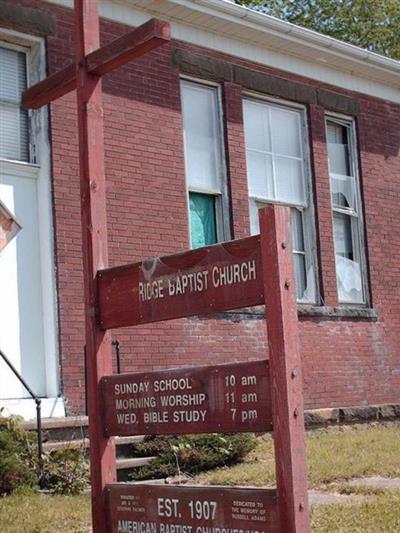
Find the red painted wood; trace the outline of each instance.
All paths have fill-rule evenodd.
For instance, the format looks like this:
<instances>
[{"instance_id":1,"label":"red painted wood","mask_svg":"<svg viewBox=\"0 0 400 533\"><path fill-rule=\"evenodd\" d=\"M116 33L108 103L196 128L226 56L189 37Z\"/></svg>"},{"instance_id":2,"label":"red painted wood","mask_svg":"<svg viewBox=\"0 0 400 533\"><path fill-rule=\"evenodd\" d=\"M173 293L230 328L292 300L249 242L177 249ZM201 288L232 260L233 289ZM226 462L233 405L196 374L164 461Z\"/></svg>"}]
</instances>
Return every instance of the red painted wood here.
<instances>
[{"instance_id":1,"label":"red painted wood","mask_svg":"<svg viewBox=\"0 0 400 533\"><path fill-rule=\"evenodd\" d=\"M152 19L139 27L97 50L87 56L87 68L88 72L99 75L103 75L111 71L133 59L137 58L145 54L170 40L170 27L169 23L156 19Z\"/></svg>"},{"instance_id":2,"label":"red painted wood","mask_svg":"<svg viewBox=\"0 0 400 533\"><path fill-rule=\"evenodd\" d=\"M170 27L169 23L154 18L144 24L101 48L94 47L94 51L86 55L86 71L92 74L103 75L130 61L143 55L170 40ZM22 107L35 109L47 104L76 88L76 65L73 64L52 75L24 91L22 98Z\"/></svg>"},{"instance_id":3,"label":"red painted wood","mask_svg":"<svg viewBox=\"0 0 400 533\"><path fill-rule=\"evenodd\" d=\"M75 0L75 13L77 40L77 92L80 174L81 211L85 312L87 371L87 391L89 423L91 480L92 512L92 524L94 533L106 533L106 514L103 498L103 491L106 484L113 482L116 478L115 448L113 440L105 437L103 433L100 414L102 409L99 385L101 376L112 373L112 359L110 335L98 329L94 314L95 304L97 297L97 288L95 277L98 270L107 266L108 260L103 130L102 86L100 78L86 73L83 58L99 46L98 0Z\"/></svg>"},{"instance_id":4,"label":"red painted wood","mask_svg":"<svg viewBox=\"0 0 400 533\"><path fill-rule=\"evenodd\" d=\"M23 106L28 107L40 107L76 88L77 94L80 172L81 216L84 285L87 375L87 391L89 418L92 510L93 533L106 533L107 529L105 505L103 499L105 485L114 481L116 477L115 444L113 440L104 436L101 418L103 410L100 383L101 377L112 372L111 340L109 334L99 329L95 315L96 303L98 298L96 276L98 270L107 268L108 258L104 156L102 90L100 75L107 72L169 40L169 24L154 20L99 50L99 29L98 0L75 0L76 46L76 64L68 67L27 90L23 96Z\"/></svg>"},{"instance_id":5,"label":"red painted wood","mask_svg":"<svg viewBox=\"0 0 400 533\"><path fill-rule=\"evenodd\" d=\"M112 375L102 378L102 390L104 407L103 420L106 435L171 435L208 432L263 432L271 428L272 414L267 360L202 367L172 369L163 371L133 374Z\"/></svg>"},{"instance_id":6,"label":"red painted wood","mask_svg":"<svg viewBox=\"0 0 400 533\"><path fill-rule=\"evenodd\" d=\"M22 95L21 106L27 109L37 109L61 97L75 89L76 89L76 65L73 64L49 76L43 80L25 90Z\"/></svg>"},{"instance_id":7,"label":"red painted wood","mask_svg":"<svg viewBox=\"0 0 400 533\"><path fill-rule=\"evenodd\" d=\"M235 533L243 532L264 533L287 533L277 528L276 493L274 489L237 488L190 486L165 486L145 484L130 485L121 483L107 486L106 491L109 514L109 533L142 531L160 533L196 533L225 531Z\"/></svg>"},{"instance_id":8,"label":"red painted wood","mask_svg":"<svg viewBox=\"0 0 400 533\"><path fill-rule=\"evenodd\" d=\"M261 304L264 302L261 270L259 236L255 236L240 240L223 243L161 258L154 258L138 263L116 267L98 273L99 293L99 318L101 327L105 329L134 325L200 314L207 314L219 311Z\"/></svg>"},{"instance_id":9,"label":"red painted wood","mask_svg":"<svg viewBox=\"0 0 400 533\"><path fill-rule=\"evenodd\" d=\"M280 531L287 533L305 533L310 531L308 507L306 459L301 363L298 342L298 323L292 253L290 221L290 209L282 206L270 206L260 211L261 244L262 266L264 273L264 292L266 302L273 302L266 305L266 318L268 334L270 372L273 418L273 431L275 451L278 506L280 521Z\"/></svg>"}]
</instances>

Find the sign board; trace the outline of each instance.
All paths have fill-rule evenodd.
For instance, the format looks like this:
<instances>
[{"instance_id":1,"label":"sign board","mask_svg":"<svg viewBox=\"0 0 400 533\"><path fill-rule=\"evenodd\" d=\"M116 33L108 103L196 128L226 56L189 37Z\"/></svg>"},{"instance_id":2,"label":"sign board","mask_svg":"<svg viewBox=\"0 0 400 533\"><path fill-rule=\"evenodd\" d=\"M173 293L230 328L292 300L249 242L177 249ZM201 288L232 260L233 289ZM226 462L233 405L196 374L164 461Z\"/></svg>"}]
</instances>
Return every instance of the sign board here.
<instances>
[{"instance_id":1,"label":"sign board","mask_svg":"<svg viewBox=\"0 0 400 533\"><path fill-rule=\"evenodd\" d=\"M270 429L272 417L269 379L268 360L203 367L184 368L154 372L104 376L101 381L104 410L104 431L107 436L140 435L144 434L159 435L211 432L261 432Z\"/></svg>"},{"instance_id":2,"label":"sign board","mask_svg":"<svg viewBox=\"0 0 400 533\"><path fill-rule=\"evenodd\" d=\"M98 273L98 306L100 327L104 329L122 327L201 314L202 315L219 311L263 304L264 298L259 235L243 239L214 245L170 256L153 258L142 262L103 270Z\"/></svg>"},{"instance_id":3,"label":"sign board","mask_svg":"<svg viewBox=\"0 0 400 533\"><path fill-rule=\"evenodd\" d=\"M124 484L120 483L106 486L109 526L110 533L250 533L278 533L276 495L275 489L260 489L188 486L166 486L143 484Z\"/></svg>"},{"instance_id":4,"label":"sign board","mask_svg":"<svg viewBox=\"0 0 400 533\"><path fill-rule=\"evenodd\" d=\"M0 200L0 252L3 251L6 246L17 234L20 231L21 227L15 219L15 218L2 202Z\"/></svg>"}]
</instances>

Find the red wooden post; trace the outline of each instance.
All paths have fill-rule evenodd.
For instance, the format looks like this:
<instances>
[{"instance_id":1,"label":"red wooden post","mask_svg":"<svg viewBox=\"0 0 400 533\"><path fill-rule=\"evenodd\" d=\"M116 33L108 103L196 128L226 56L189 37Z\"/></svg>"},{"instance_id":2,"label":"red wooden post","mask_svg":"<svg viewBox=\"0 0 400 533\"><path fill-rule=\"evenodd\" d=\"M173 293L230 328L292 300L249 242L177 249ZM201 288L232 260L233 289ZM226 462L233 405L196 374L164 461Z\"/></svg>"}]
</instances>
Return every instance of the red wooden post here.
<instances>
[{"instance_id":1,"label":"red wooden post","mask_svg":"<svg viewBox=\"0 0 400 533\"><path fill-rule=\"evenodd\" d=\"M261 252L264 284L264 294L266 305L266 316L268 336L273 425L276 471L278 508L280 523L280 531L287 533L305 533L310 531L308 506L306 456L301 365L298 342L298 322L291 240L290 217L290 208L281 206L270 206L260 211Z\"/></svg>"},{"instance_id":2,"label":"red wooden post","mask_svg":"<svg viewBox=\"0 0 400 533\"><path fill-rule=\"evenodd\" d=\"M75 0L75 15L77 34L77 89L79 144L82 238L85 308L87 367L87 392L88 400L92 497L92 517L93 531L97 533L106 533L106 507L103 500L103 490L106 484L114 482L116 477L115 450L114 440L104 437L102 429L99 381L102 376L112 373L112 358L109 334L98 329L95 311L97 298L95 278L98 270L107 266L108 258L106 215L106 200L104 162L103 117L101 78L87 72L84 60L86 55L98 48L99 44L98 0Z\"/></svg>"}]
</instances>

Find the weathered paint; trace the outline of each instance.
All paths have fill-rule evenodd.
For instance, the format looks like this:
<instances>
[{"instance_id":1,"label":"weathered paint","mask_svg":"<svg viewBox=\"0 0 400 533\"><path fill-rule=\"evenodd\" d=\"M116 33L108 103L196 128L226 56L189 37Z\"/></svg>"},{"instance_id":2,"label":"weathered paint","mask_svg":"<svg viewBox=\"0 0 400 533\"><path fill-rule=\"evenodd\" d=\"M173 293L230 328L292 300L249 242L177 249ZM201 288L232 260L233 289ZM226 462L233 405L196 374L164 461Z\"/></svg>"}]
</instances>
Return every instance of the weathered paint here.
<instances>
[{"instance_id":1,"label":"weathered paint","mask_svg":"<svg viewBox=\"0 0 400 533\"><path fill-rule=\"evenodd\" d=\"M101 77L90 72L87 66L88 57L94 57L92 71L102 74L150 50L148 40L144 37L149 30L162 30L162 39L157 36L153 48L169 40L169 25L156 21L147 25L147 29L136 29L137 42L132 36L120 39L99 50L100 39L99 30L98 0L75 0L76 50L76 64L33 86L23 93L23 102L26 107L39 107L76 88L78 113L81 213L85 313L87 388L89 422L93 532L106 533L105 507L102 498L105 484L116 480L115 446L113 440L104 436L101 421L102 408L99 387L100 378L112 371L111 339L109 334L98 328L94 311L97 299L96 273L108 266L108 255L104 155L102 90Z\"/></svg>"},{"instance_id":2,"label":"weathered paint","mask_svg":"<svg viewBox=\"0 0 400 533\"><path fill-rule=\"evenodd\" d=\"M77 75L77 91L81 212L84 295L88 413L89 417L90 459L92 508L92 524L94 533L106 533L105 512L102 496L105 485L116 480L116 470L115 447L113 439L107 439L103 433L100 419L101 407L101 398L99 394L99 379L112 371L112 362L111 341L109 333L99 330L93 312L97 296L95 278L97 270L108 264L108 254L105 185L102 93L101 78L87 74L84 61L85 56L99 46L99 21L97 0L75 0L75 18L77 41L76 45Z\"/></svg>"},{"instance_id":3,"label":"weathered paint","mask_svg":"<svg viewBox=\"0 0 400 533\"><path fill-rule=\"evenodd\" d=\"M170 256L153 258L142 262L101 271L98 275L99 291L99 319L101 327L105 329L153 322L194 315L202 315L224 310L256 305L264 303L260 254L259 235L243 239L209 246Z\"/></svg>"},{"instance_id":4,"label":"weathered paint","mask_svg":"<svg viewBox=\"0 0 400 533\"><path fill-rule=\"evenodd\" d=\"M263 277L265 299L275 304L266 307L266 324L268 333L270 376L272 403L278 508L280 523L280 531L287 533L308 533L310 529L308 506L306 457L304 424L301 362L299 350L297 309L293 268L290 217L290 208L282 206L269 206L260 211L261 249L263 271L269 273Z\"/></svg>"},{"instance_id":5,"label":"weathered paint","mask_svg":"<svg viewBox=\"0 0 400 533\"><path fill-rule=\"evenodd\" d=\"M108 507L109 533L126 533L135 531L145 533L169 533L173 531L181 533L198 533L232 531L251 533L278 533L275 489L268 489L184 486L163 486L140 484L120 484L108 485L105 492Z\"/></svg>"}]
</instances>

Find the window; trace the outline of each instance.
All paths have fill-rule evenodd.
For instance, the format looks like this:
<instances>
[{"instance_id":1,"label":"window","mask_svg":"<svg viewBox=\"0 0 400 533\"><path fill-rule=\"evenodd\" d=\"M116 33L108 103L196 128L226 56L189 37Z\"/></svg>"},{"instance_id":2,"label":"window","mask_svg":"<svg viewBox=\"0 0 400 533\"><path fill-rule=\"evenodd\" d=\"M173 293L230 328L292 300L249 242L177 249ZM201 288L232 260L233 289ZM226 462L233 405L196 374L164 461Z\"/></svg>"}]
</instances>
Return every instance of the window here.
<instances>
[{"instance_id":1,"label":"window","mask_svg":"<svg viewBox=\"0 0 400 533\"><path fill-rule=\"evenodd\" d=\"M292 207L292 236L297 299L302 302L315 302L316 296L313 242L313 221L311 206L308 168L303 141L307 136L303 109L286 107L265 101L246 98L244 102L244 124L250 211L251 234L259 233L258 209L268 203L282 203Z\"/></svg>"},{"instance_id":2,"label":"window","mask_svg":"<svg viewBox=\"0 0 400 533\"><path fill-rule=\"evenodd\" d=\"M220 114L218 88L188 81L181 81L181 88L185 157L186 176L188 188L190 224L190 237L192 249L229 239L227 198Z\"/></svg>"},{"instance_id":3,"label":"window","mask_svg":"<svg viewBox=\"0 0 400 533\"><path fill-rule=\"evenodd\" d=\"M0 45L0 158L12 160L29 161L28 122L28 112L20 108L21 95L27 84L26 65L26 53Z\"/></svg>"},{"instance_id":4,"label":"window","mask_svg":"<svg viewBox=\"0 0 400 533\"><path fill-rule=\"evenodd\" d=\"M327 118L327 136L333 219L333 225L338 293L340 303L365 303L365 291L362 274L361 231L362 225L360 217L360 204L355 145L355 135L353 122L336 119Z\"/></svg>"}]
</instances>

